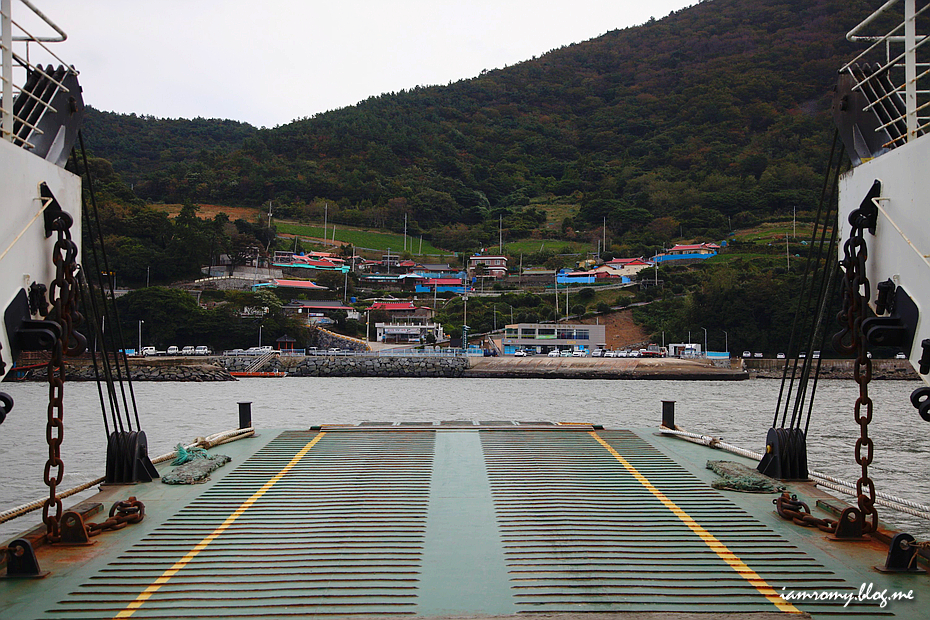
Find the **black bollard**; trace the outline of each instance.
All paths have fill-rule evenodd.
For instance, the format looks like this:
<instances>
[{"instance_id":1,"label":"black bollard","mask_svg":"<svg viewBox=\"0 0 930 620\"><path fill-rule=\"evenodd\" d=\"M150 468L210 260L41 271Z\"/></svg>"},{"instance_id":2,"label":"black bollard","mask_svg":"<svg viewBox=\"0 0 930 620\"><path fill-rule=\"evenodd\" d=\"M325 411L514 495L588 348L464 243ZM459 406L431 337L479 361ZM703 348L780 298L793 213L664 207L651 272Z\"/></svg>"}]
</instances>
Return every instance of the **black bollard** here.
<instances>
[{"instance_id":1,"label":"black bollard","mask_svg":"<svg viewBox=\"0 0 930 620\"><path fill-rule=\"evenodd\" d=\"M675 429L675 401L663 400L662 403L662 426L671 429Z\"/></svg>"},{"instance_id":2,"label":"black bollard","mask_svg":"<svg viewBox=\"0 0 930 620\"><path fill-rule=\"evenodd\" d=\"M251 401L238 401L239 409L239 428L242 429L252 427L251 410Z\"/></svg>"}]
</instances>

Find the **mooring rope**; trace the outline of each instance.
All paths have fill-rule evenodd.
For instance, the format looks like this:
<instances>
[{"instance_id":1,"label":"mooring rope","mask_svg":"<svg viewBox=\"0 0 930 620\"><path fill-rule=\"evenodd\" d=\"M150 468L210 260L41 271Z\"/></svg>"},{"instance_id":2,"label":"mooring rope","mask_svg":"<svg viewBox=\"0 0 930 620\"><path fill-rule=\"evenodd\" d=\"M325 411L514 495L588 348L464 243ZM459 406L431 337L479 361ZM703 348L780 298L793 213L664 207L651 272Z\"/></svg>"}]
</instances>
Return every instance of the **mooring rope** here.
<instances>
[{"instance_id":1,"label":"mooring rope","mask_svg":"<svg viewBox=\"0 0 930 620\"><path fill-rule=\"evenodd\" d=\"M200 448L206 449L224 444L254 435L254 427L248 427L214 434L207 437L197 437L192 444L183 447L187 449ZM42 508L44 504L45 498L34 501L0 512L0 523L6 522ZM101 477L56 494L60 500L87 490L104 482L107 478ZM164 462L173 459L177 456L177 450L152 459L155 464Z\"/></svg>"},{"instance_id":2,"label":"mooring rope","mask_svg":"<svg viewBox=\"0 0 930 620\"><path fill-rule=\"evenodd\" d=\"M660 433L676 436L684 440L733 453L754 460L762 460L762 453L752 451L721 441L719 437L660 427ZM930 506L895 496L886 492L876 491L876 503L913 516L930 519ZM853 496L857 495L855 483L841 479L809 469L807 474L818 485Z\"/></svg>"}]
</instances>

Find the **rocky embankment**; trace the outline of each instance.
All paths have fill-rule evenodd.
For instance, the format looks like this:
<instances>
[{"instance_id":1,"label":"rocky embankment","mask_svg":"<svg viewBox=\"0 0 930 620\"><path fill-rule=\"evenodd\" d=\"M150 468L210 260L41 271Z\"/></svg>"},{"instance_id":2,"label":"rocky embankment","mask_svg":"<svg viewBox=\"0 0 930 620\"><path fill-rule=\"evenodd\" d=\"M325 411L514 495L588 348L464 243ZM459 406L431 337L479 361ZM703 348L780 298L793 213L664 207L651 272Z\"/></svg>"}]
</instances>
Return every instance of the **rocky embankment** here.
<instances>
[{"instance_id":1,"label":"rocky embankment","mask_svg":"<svg viewBox=\"0 0 930 620\"><path fill-rule=\"evenodd\" d=\"M908 360L886 359L872 359L872 380L920 380L919 376ZM747 359L740 362L751 378L781 379L784 373L785 359ZM819 378L826 379L854 379L854 361L843 359L808 360L820 363ZM788 370L789 377L794 369L793 360L789 360L790 364ZM801 370L800 362L795 372L799 374Z\"/></svg>"},{"instance_id":2,"label":"rocky embankment","mask_svg":"<svg viewBox=\"0 0 930 620\"><path fill-rule=\"evenodd\" d=\"M127 360L130 376L133 381L182 381L187 382L232 381L236 380L222 365L212 360L208 361L203 358L144 358ZM74 360L66 360L66 381L91 381L97 378L93 364L90 360L78 359ZM45 381L47 377L45 367L30 370L26 380ZM120 370L125 377L125 366L120 365Z\"/></svg>"},{"instance_id":3,"label":"rocky embankment","mask_svg":"<svg viewBox=\"0 0 930 620\"><path fill-rule=\"evenodd\" d=\"M287 372L289 376L320 377L324 376L339 377L461 377L469 364L465 358L386 357L368 356L324 356L292 357L274 357L259 369L264 372ZM231 372L244 372L255 362L254 358L236 357L223 359L226 369Z\"/></svg>"}]
</instances>

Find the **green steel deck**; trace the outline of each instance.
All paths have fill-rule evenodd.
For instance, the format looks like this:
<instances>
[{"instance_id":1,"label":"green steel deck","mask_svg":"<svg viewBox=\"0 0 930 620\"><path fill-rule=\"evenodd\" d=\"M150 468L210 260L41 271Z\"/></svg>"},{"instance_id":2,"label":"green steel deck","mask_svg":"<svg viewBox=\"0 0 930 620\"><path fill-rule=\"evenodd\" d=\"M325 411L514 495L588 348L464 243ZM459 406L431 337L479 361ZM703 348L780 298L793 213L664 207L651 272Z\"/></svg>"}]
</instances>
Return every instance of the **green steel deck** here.
<instances>
[{"instance_id":1,"label":"green steel deck","mask_svg":"<svg viewBox=\"0 0 930 620\"><path fill-rule=\"evenodd\" d=\"M504 616L522 613L615 613L707 614L705 618L806 612L819 617L923 617L930 592L927 575L882 575L869 567L884 563L884 553L873 544L825 542L823 534L784 523L773 511L772 496L714 491L703 462L721 453L645 431L596 430L586 425L444 423L322 428L318 431L262 431L262 435L214 449L235 459L205 485L177 488L156 483L104 491L104 503L135 493L147 506L146 520L119 532L102 534L94 547L39 549L39 563L53 574L42 580L0 580L0 618L287 618L317 616ZM871 582L875 591L914 591L914 600L889 603L825 601L787 602L779 594L790 591L853 593Z\"/></svg>"}]
</instances>

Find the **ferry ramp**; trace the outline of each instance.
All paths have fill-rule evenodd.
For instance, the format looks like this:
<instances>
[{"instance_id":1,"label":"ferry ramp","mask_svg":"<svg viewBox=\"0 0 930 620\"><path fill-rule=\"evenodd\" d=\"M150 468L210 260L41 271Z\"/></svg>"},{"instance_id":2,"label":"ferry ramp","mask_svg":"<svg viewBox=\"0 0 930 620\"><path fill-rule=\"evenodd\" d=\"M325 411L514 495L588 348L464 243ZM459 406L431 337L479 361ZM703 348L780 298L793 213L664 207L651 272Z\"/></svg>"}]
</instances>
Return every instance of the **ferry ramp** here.
<instances>
[{"instance_id":1,"label":"ferry ramp","mask_svg":"<svg viewBox=\"0 0 930 620\"><path fill-rule=\"evenodd\" d=\"M235 459L204 486L176 487L155 483L131 488L148 507L145 522L101 537L94 547L42 547L38 559L52 574L44 579L0 581L0 615L5 618L264 618L390 616L438 617L585 614L584 618L754 618L806 614L816 617L921 617L924 600L897 601L884 607L873 601L785 600L790 592L831 592L852 597L865 582L890 591L916 589L927 595L926 577L884 576L868 568L884 560L872 546L823 548L822 536L783 522L773 513L772 496L726 493L710 488L704 447L657 437L649 430L606 430L586 425L462 421L324 427L306 431L263 431L261 436L221 447Z\"/></svg>"}]
</instances>

